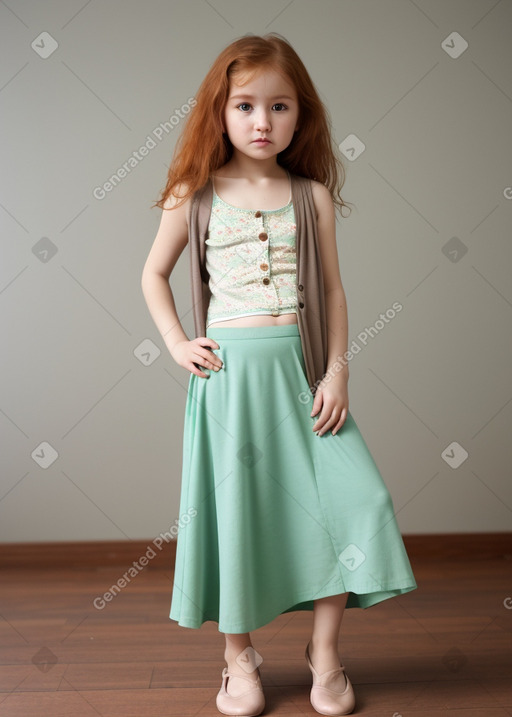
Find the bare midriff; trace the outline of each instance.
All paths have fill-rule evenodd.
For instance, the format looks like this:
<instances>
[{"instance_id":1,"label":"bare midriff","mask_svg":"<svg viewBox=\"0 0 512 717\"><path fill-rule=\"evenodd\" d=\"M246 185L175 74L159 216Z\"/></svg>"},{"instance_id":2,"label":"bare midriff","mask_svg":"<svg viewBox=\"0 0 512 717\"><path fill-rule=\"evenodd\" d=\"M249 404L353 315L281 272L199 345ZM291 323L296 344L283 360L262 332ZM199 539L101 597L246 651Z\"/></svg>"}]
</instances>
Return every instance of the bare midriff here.
<instances>
[{"instance_id":1,"label":"bare midriff","mask_svg":"<svg viewBox=\"0 0 512 717\"><path fill-rule=\"evenodd\" d=\"M290 313L286 313L275 317L271 315L260 315L239 317L227 320L215 321L210 324L210 327L225 327L236 326L243 327L264 326L290 324L297 323L297 316L295 312Z\"/></svg>"}]
</instances>

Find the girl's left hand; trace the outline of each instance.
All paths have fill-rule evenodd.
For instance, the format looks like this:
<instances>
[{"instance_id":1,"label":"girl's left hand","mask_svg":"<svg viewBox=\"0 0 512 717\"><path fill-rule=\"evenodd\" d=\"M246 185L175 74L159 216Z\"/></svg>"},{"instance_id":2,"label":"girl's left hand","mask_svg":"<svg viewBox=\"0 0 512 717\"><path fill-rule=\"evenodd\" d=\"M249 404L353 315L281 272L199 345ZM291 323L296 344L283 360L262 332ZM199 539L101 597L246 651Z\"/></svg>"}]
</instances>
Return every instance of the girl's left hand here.
<instances>
[{"instance_id":1,"label":"girl's left hand","mask_svg":"<svg viewBox=\"0 0 512 717\"><path fill-rule=\"evenodd\" d=\"M324 384L320 383L315 393L311 415L314 416L320 412L312 428L320 436L330 429L334 436L343 425L347 417L349 404L348 393L348 377L342 373L338 373Z\"/></svg>"}]
</instances>

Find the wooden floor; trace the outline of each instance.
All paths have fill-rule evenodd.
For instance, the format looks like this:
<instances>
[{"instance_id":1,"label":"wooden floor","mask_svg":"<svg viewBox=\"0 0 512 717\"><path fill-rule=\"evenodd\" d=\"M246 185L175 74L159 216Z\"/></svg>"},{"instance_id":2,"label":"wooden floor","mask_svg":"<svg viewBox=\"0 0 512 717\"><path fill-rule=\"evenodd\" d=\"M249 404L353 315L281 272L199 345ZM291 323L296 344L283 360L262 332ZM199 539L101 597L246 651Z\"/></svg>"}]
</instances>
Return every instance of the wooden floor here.
<instances>
[{"instance_id":1,"label":"wooden floor","mask_svg":"<svg viewBox=\"0 0 512 717\"><path fill-rule=\"evenodd\" d=\"M200 630L184 629L168 618L172 585L172 571L148 565L101 611L92 606L94 598L105 593L127 568L114 565L91 567L84 563L77 567L3 568L0 587L0 717L158 717L219 714L214 703L223 669L223 638L214 622L205 623ZM512 550L452 556L409 552L419 589L365 610L346 610L338 647L356 692L357 705L354 714L383 717L434 717L438 715L499 717L512 714ZM252 633L254 647L264 657L260 669L267 702L264 715L308 716L317 714L308 702L311 677L303 655L309 637L312 613L301 611L278 616L272 623Z\"/></svg>"}]
</instances>

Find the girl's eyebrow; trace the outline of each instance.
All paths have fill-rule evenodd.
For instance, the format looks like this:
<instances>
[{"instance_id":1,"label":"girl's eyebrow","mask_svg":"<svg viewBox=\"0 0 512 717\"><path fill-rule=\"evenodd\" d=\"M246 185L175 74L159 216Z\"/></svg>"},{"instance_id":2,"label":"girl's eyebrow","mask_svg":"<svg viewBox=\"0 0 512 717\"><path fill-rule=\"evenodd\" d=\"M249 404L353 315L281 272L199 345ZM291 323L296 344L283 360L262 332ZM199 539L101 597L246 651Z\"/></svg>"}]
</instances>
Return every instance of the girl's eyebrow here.
<instances>
[{"instance_id":1,"label":"girl's eyebrow","mask_svg":"<svg viewBox=\"0 0 512 717\"><path fill-rule=\"evenodd\" d=\"M249 94L239 94L237 95L233 95L228 98L230 99L254 99L254 96ZM272 100L283 99L291 100L295 99L291 97L284 94L280 95L277 95L268 99Z\"/></svg>"}]
</instances>

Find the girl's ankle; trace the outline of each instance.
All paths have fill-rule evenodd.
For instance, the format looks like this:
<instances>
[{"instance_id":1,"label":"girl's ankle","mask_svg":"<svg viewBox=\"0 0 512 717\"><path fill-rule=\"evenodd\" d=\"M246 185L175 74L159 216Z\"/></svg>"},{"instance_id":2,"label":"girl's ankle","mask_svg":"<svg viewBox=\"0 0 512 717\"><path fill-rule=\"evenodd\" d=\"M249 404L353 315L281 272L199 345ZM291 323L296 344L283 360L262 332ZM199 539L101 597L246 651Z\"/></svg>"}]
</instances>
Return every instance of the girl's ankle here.
<instances>
[{"instance_id":1,"label":"girl's ankle","mask_svg":"<svg viewBox=\"0 0 512 717\"><path fill-rule=\"evenodd\" d=\"M321 644L314 646L312 639L309 644L309 653L312 664L319 674L329 670L337 668L341 664L340 662L338 648L332 645Z\"/></svg>"}]
</instances>

